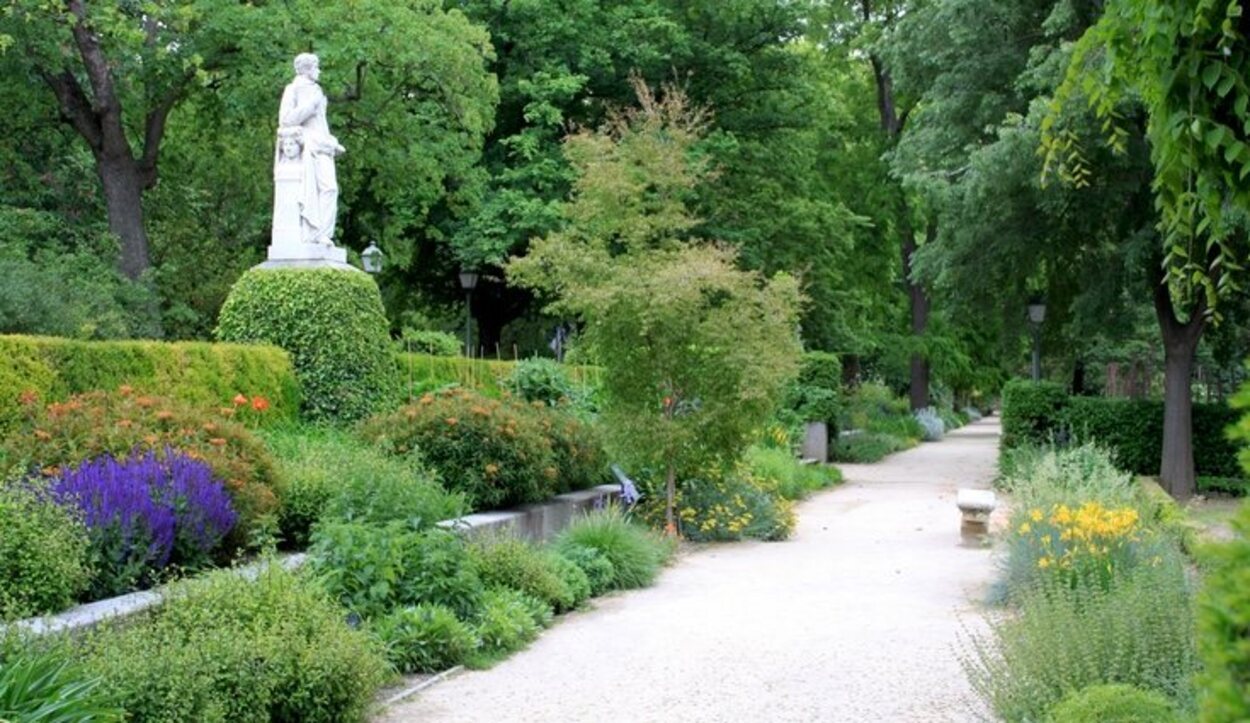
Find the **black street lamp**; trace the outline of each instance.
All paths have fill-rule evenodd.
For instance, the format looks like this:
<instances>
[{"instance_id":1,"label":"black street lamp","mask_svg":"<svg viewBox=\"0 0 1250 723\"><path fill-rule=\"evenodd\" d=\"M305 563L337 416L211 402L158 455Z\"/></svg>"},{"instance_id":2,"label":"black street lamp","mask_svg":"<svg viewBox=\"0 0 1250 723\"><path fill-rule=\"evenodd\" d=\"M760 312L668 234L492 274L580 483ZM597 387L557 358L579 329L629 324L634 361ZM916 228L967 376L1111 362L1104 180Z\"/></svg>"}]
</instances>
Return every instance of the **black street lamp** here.
<instances>
[{"instance_id":1,"label":"black street lamp","mask_svg":"<svg viewBox=\"0 0 1250 723\"><path fill-rule=\"evenodd\" d=\"M1039 298L1028 303L1027 312L1033 335L1032 364L1032 379L1035 383L1041 380L1041 366L1040 341L1041 327L1045 319L1046 307L1045 301Z\"/></svg>"},{"instance_id":2,"label":"black street lamp","mask_svg":"<svg viewBox=\"0 0 1250 723\"><path fill-rule=\"evenodd\" d=\"M466 291L466 314L465 337L465 346L466 356L472 357L472 350L471 327L472 322L471 307L471 299L472 293L477 284L479 275L476 271L465 271L459 272L459 279L461 286Z\"/></svg>"}]
</instances>

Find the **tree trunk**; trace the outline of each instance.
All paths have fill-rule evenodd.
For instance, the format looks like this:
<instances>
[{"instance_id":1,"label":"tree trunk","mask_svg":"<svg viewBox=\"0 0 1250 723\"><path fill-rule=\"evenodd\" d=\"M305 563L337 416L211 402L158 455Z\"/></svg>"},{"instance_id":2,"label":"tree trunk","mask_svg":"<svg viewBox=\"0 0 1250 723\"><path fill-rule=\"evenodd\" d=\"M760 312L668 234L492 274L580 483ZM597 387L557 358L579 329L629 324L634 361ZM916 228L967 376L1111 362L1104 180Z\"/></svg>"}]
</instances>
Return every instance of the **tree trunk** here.
<instances>
[{"instance_id":1,"label":"tree trunk","mask_svg":"<svg viewBox=\"0 0 1250 723\"><path fill-rule=\"evenodd\" d=\"M1084 395L1086 390L1086 367L1085 363L1081 358L1074 361L1072 384L1072 395Z\"/></svg>"},{"instance_id":2,"label":"tree trunk","mask_svg":"<svg viewBox=\"0 0 1250 723\"><path fill-rule=\"evenodd\" d=\"M149 244L144 225L142 198L145 184L136 162L128 155L122 158L99 158L97 165L104 193L110 231L119 237L121 243L120 270L128 279L137 280L150 266Z\"/></svg>"},{"instance_id":3,"label":"tree trunk","mask_svg":"<svg viewBox=\"0 0 1250 723\"><path fill-rule=\"evenodd\" d=\"M1164 282L1155 287L1154 301L1165 351L1164 406L1164 418L1160 478L1162 486L1177 500L1186 500L1196 491L1195 466L1193 456L1191 378L1196 350L1204 329L1206 318L1205 296L1201 297L1186 322L1181 322L1176 315L1171 296Z\"/></svg>"},{"instance_id":4,"label":"tree trunk","mask_svg":"<svg viewBox=\"0 0 1250 723\"><path fill-rule=\"evenodd\" d=\"M913 339L918 341L923 339L926 330L930 307L930 302L922 286L911 278L913 256L917 249L915 235L909 223L902 227L902 252L903 272L908 295L910 318L910 328ZM930 375L930 363L923 353L916 351L910 357L910 368L909 402L912 411L930 407L929 387ZM931 221L925 235L930 242L936 234L936 224Z\"/></svg>"}]
</instances>

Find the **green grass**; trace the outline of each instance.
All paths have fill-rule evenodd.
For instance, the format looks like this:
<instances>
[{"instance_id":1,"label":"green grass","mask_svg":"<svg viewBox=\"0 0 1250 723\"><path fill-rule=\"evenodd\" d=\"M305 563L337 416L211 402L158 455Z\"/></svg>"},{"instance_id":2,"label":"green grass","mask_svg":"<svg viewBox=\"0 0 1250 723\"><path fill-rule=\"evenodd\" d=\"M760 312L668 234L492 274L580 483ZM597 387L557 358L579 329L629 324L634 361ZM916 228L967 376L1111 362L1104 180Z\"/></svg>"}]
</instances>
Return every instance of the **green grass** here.
<instances>
[{"instance_id":1,"label":"green grass","mask_svg":"<svg viewBox=\"0 0 1250 723\"><path fill-rule=\"evenodd\" d=\"M629 520L615 506L596 511L577 519L556 538L553 545L557 552L565 552L573 548L584 547L596 550L613 565L612 589L629 589L645 587L653 582L662 566L675 551L675 544L661 537L656 533Z\"/></svg>"},{"instance_id":2,"label":"green grass","mask_svg":"<svg viewBox=\"0 0 1250 723\"><path fill-rule=\"evenodd\" d=\"M806 497L814 492L836 485L842 481L842 474L837 468L825 465L803 464L786 450L753 446L748 449L745 455L745 461L754 476L772 481L776 484L778 494L783 498L789 500L798 500Z\"/></svg>"}]
</instances>

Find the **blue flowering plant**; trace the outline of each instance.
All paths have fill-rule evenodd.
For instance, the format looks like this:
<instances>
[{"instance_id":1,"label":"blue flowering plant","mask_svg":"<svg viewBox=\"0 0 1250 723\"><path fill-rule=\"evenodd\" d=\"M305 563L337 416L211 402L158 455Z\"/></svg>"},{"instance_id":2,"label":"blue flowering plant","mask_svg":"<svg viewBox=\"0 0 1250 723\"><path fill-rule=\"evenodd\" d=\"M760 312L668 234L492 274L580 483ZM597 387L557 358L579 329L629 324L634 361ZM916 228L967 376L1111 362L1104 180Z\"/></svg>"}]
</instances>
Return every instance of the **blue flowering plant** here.
<instances>
[{"instance_id":1,"label":"blue flowering plant","mask_svg":"<svg viewBox=\"0 0 1250 723\"><path fill-rule=\"evenodd\" d=\"M106 455L89 460L49 481L48 492L54 500L80 514L88 532L94 558L95 578L90 591L91 597L107 597L150 585L167 568L197 569L211 565L224 539L239 520L228 493L206 462L166 448L160 452L151 450L120 459Z\"/></svg>"}]
</instances>

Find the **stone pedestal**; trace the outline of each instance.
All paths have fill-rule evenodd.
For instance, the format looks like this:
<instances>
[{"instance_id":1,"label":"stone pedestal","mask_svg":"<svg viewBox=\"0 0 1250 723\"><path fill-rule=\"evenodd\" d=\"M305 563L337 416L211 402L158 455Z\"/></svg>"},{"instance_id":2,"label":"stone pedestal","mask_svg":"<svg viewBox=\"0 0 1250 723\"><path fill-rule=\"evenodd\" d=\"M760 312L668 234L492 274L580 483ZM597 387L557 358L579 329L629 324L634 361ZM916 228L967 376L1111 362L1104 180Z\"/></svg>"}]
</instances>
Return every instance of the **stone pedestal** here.
<instances>
[{"instance_id":1,"label":"stone pedestal","mask_svg":"<svg viewBox=\"0 0 1250 723\"><path fill-rule=\"evenodd\" d=\"M829 459L828 452L828 425L824 422L807 422L801 457L804 459L813 459L822 464L827 463Z\"/></svg>"},{"instance_id":2,"label":"stone pedestal","mask_svg":"<svg viewBox=\"0 0 1250 723\"><path fill-rule=\"evenodd\" d=\"M287 242L280 244L273 244L268 247L268 261L328 261L340 264L346 264L346 249L341 247L297 242Z\"/></svg>"},{"instance_id":3,"label":"stone pedestal","mask_svg":"<svg viewBox=\"0 0 1250 723\"><path fill-rule=\"evenodd\" d=\"M996 506L996 497L992 490L959 489L957 495L957 505L961 513L961 536L965 544L977 546L983 544L989 533L989 522L990 516Z\"/></svg>"}]
</instances>

